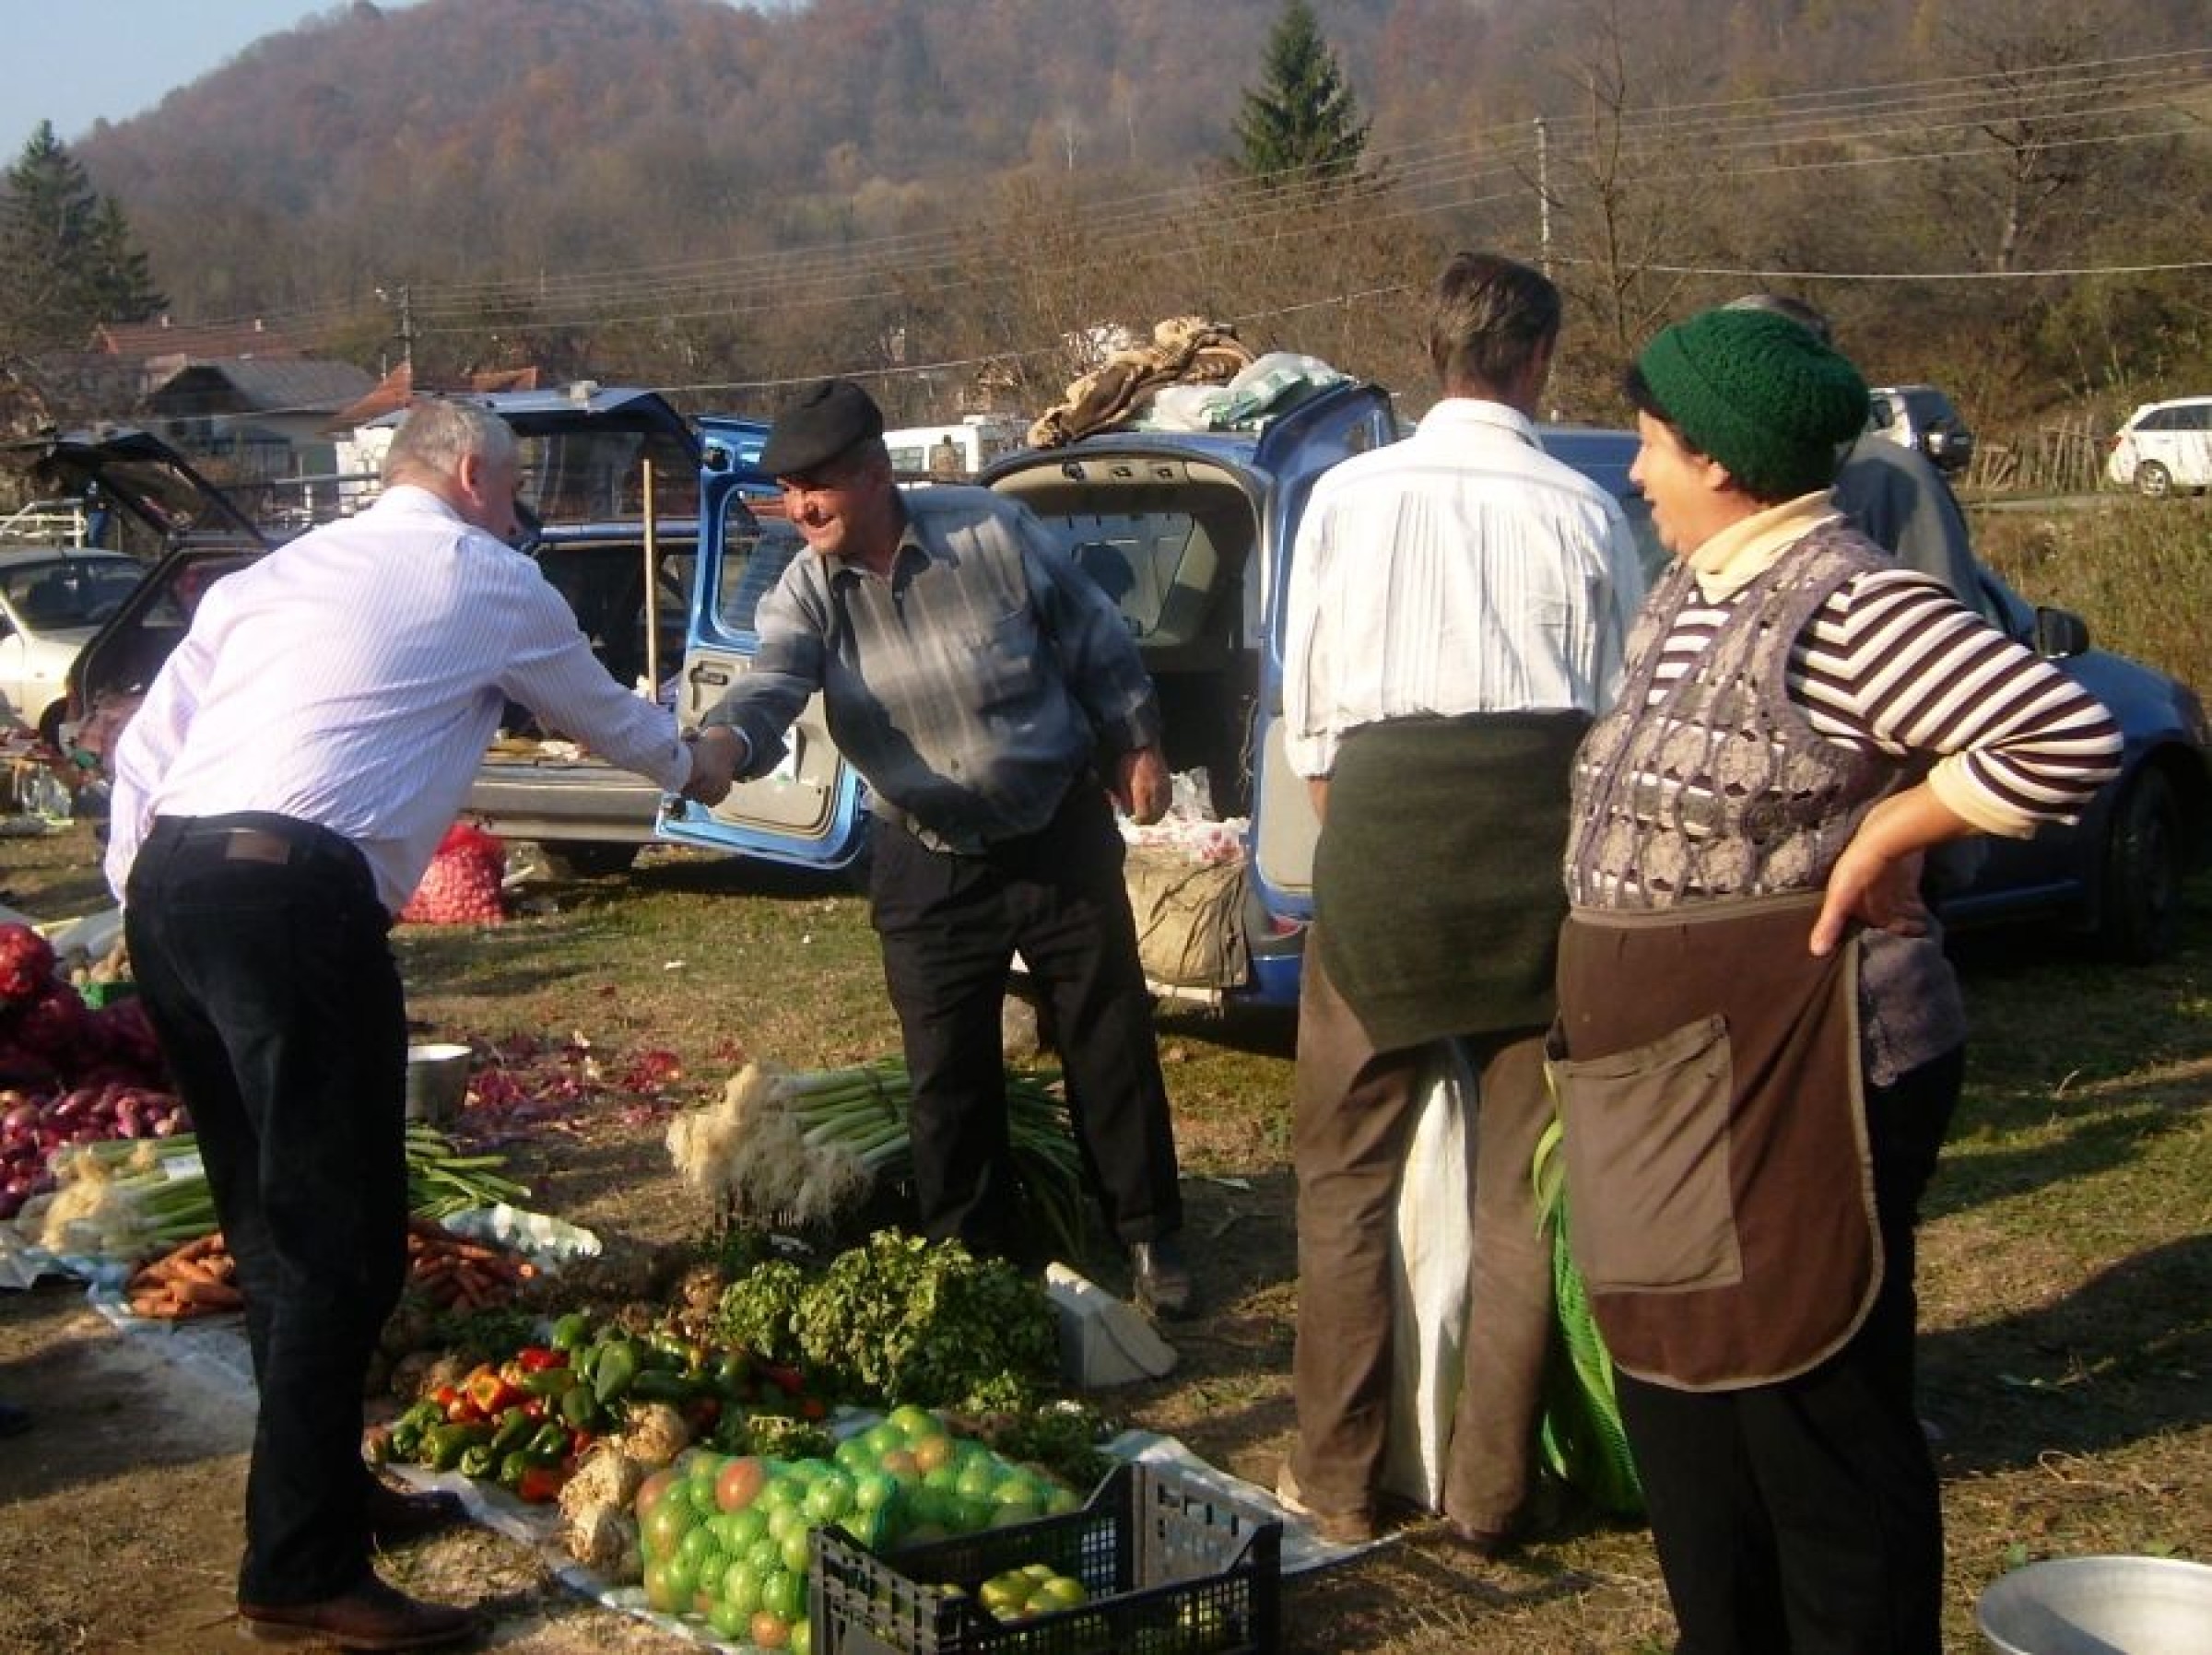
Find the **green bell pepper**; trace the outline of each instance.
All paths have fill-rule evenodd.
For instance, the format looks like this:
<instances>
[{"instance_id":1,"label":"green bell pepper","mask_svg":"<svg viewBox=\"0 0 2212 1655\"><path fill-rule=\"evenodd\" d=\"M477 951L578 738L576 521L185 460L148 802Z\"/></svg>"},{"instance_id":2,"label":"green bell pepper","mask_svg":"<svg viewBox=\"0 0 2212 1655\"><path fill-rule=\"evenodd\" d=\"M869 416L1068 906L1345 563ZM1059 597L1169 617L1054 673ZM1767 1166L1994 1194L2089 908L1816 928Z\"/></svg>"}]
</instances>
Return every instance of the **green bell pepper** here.
<instances>
[{"instance_id":1,"label":"green bell pepper","mask_svg":"<svg viewBox=\"0 0 2212 1655\"><path fill-rule=\"evenodd\" d=\"M618 1338L603 1345L593 1367L592 1383L594 1396L602 1406L610 1405L626 1394L639 1373L640 1364L638 1348L627 1338Z\"/></svg>"}]
</instances>

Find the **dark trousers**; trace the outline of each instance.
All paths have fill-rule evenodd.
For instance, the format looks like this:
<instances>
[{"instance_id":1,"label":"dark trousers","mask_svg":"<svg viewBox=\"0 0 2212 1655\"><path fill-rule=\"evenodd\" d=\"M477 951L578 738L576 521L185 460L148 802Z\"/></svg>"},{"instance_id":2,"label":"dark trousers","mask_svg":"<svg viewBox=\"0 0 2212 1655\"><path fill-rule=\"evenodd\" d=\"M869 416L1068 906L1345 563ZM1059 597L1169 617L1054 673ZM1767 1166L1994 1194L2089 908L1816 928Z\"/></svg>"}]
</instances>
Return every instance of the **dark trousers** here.
<instances>
[{"instance_id":1,"label":"dark trousers","mask_svg":"<svg viewBox=\"0 0 2212 1655\"><path fill-rule=\"evenodd\" d=\"M1679 1655L1939 1655L1943 1551L1938 1482L1914 1404L1915 1224L1963 1079L1963 1054L1956 1051L1867 1093L1866 1108L1885 1270L1875 1304L1858 1333L1827 1363L1793 1381L1727 1391L1692 1393L1617 1374L1619 1403L1644 1488L1658 1555L1680 1630Z\"/></svg>"},{"instance_id":2,"label":"dark trousers","mask_svg":"<svg viewBox=\"0 0 2212 1655\"><path fill-rule=\"evenodd\" d=\"M1311 935L1302 966L1293 1133L1300 1284L1292 1377L1300 1433L1290 1468L1306 1502L1331 1513L1371 1512L1387 1443L1393 1354L1391 1246L1398 1192L1433 1050L1426 1046L1379 1053L1327 975ZM1540 1391L1553 1315L1549 1231L1539 1227L1531 1175L1535 1143L1551 1116L1539 1031L1520 1029L1460 1041L1477 1080L1474 1239L1461 1389L1452 1428L1443 1496L1446 1514L1471 1529L1495 1533L1510 1529L1528 1494Z\"/></svg>"},{"instance_id":3,"label":"dark trousers","mask_svg":"<svg viewBox=\"0 0 2212 1655\"><path fill-rule=\"evenodd\" d=\"M912 1098L911 1132L921 1225L930 1238L958 1238L976 1250L1031 1262L1037 1241L1017 1230L1005 1096L1002 1006L1016 950L1044 998L1058 1041L1077 1141L1112 1234L1124 1243L1158 1238L1181 1227L1182 1211L1169 1106L1122 868L1124 849L1102 792L1079 781L1045 829L971 856L935 852L908 833L886 827L876 834L871 894L889 995L900 1018Z\"/></svg>"},{"instance_id":4,"label":"dark trousers","mask_svg":"<svg viewBox=\"0 0 2212 1655\"><path fill-rule=\"evenodd\" d=\"M404 1140L406 1034L402 988L387 943L388 923L365 863L345 840L305 824L259 815L157 821L128 876L126 939L140 994L191 1116L226 1241L237 1263L260 1402L246 1495L246 1549L238 1581L241 1600L268 1606L312 1601L353 1588L370 1567L361 1440L364 1372L404 1280L406 1203Z\"/></svg>"}]
</instances>

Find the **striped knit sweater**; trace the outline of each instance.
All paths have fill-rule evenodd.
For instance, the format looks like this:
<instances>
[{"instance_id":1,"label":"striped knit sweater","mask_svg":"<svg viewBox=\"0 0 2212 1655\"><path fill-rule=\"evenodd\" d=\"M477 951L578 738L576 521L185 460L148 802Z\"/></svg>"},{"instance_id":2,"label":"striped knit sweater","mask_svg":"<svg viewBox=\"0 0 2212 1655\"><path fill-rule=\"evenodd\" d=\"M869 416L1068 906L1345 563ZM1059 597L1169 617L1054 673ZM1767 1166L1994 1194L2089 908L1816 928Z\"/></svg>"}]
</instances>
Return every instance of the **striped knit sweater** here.
<instances>
[{"instance_id":1,"label":"striped knit sweater","mask_svg":"<svg viewBox=\"0 0 2212 1655\"><path fill-rule=\"evenodd\" d=\"M1659 909L1684 902L1819 888L1865 810L1886 792L1925 775L1941 800L1986 831L2023 835L2043 821L2074 819L2116 768L2120 734L2108 711L2070 679L1966 610L1938 582L1893 566L1873 545L1832 518L1812 529L1752 580L1711 597L1688 564L1673 568L1651 594L1631 636L1623 694L1578 754L1566 883L1576 907ZM1956 991L1935 943L1870 935L1862 988L1869 1068L1884 1082L1964 1037Z\"/></svg>"}]
</instances>

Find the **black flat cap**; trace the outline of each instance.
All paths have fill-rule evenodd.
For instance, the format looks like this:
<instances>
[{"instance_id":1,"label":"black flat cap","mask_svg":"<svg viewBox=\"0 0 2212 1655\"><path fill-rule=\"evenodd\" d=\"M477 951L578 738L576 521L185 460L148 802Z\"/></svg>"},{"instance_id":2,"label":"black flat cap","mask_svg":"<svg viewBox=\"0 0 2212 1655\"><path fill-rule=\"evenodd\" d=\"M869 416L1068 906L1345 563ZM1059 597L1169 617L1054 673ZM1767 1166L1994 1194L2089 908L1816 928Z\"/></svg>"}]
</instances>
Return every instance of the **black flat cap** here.
<instances>
[{"instance_id":1,"label":"black flat cap","mask_svg":"<svg viewBox=\"0 0 2212 1655\"><path fill-rule=\"evenodd\" d=\"M847 380L825 380L807 387L779 412L759 458L760 468L774 477L802 476L842 454L854 444L881 436L885 428L881 410L865 389Z\"/></svg>"}]
</instances>

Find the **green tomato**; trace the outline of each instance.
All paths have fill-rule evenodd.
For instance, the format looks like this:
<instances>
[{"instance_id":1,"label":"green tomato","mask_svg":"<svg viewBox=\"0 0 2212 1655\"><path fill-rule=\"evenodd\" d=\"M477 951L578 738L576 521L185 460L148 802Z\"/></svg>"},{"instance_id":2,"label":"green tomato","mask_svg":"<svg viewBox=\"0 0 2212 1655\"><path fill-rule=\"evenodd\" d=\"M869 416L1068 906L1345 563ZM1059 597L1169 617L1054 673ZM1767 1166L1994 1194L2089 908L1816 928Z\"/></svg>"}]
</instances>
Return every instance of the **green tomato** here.
<instances>
[{"instance_id":1,"label":"green tomato","mask_svg":"<svg viewBox=\"0 0 2212 1655\"><path fill-rule=\"evenodd\" d=\"M724 1572L720 1588L720 1603L747 1621L759 1606L764 1572L747 1556L732 1562Z\"/></svg>"},{"instance_id":2,"label":"green tomato","mask_svg":"<svg viewBox=\"0 0 2212 1655\"><path fill-rule=\"evenodd\" d=\"M895 1407L886 1417L886 1423L894 1426L910 1440L926 1435L940 1434L943 1428L936 1417L926 1409L909 1403Z\"/></svg>"},{"instance_id":3,"label":"green tomato","mask_svg":"<svg viewBox=\"0 0 2212 1655\"><path fill-rule=\"evenodd\" d=\"M782 1540L780 1555L782 1567L805 1579L811 1567L812 1552L810 1532L802 1529L788 1535Z\"/></svg>"},{"instance_id":4,"label":"green tomato","mask_svg":"<svg viewBox=\"0 0 2212 1655\"><path fill-rule=\"evenodd\" d=\"M833 1472L816 1481L807 1491L802 1508L809 1521L817 1525L831 1523L853 1506L854 1488L853 1479L841 1473Z\"/></svg>"},{"instance_id":5,"label":"green tomato","mask_svg":"<svg viewBox=\"0 0 2212 1655\"><path fill-rule=\"evenodd\" d=\"M770 1574L762 1582L760 1609L789 1623L805 1612L806 1594L806 1577L781 1567Z\"/></svg>"},{"instance_id":6,"label":"green tomato","mask_svg":"<svg viewBox=\"0 0 2212 1655\"><path fill-rule=\"evenodd\" d=\"M698 1523L700 1515L688 1498L678 1498L672 1494L659 1500L643 1520L641 1537L643 1544L654 1556L665 1558L674 1556L683 1538Z\"/></svg>"},{"instance_id":7,"label":"green tomato","mask_svg":"<svg viewBox=\"0 0 2212 1655\"><path fill-rule=\"evenodd\" d=\"M789 1628L790 1640L789 1647L794 1655L812 1655L813 1639L810 1620L806 1618L794 1620Z\"/></svg>"},{"instance_id":8,"label":"green tomato","mask_svg":"<svg viewBox=\"0 0 2212 1655\"><path fill-rule=\"evenodd\" d=\"M1088 1593L1081 1582L1066 1575L1052 1574L1038 1582L1030 1599L1030 1605L1042 1613L1077 1606L1088 1602Z\"/></svg>"},{"instance_id":9,"label":"green tomato","mask_svg":"<svg viewBox=\"0 0 2212 1655\"><path fill-rule=\"evenodd\" d=\"M696 1554L688 1558L680 1551L663 1564L663 1577L665 1590L678 1606L677 1613L690 1610L700 1581L700 1562Z\"/></svg>"},{"instance_id":10,"label":"green tomato","mask_svg":"<svg viewBox=\"0 0 2212 1655\"><path fill-rule=\"evenodd\" d=\"M768 1534L769 1517L765 1511L751 1507L721 1514L712 1520L712 1527L723 1550L733 1558L742 1555L752 1544Z\"/></svg>"},{"instance_id":11,"label":"green tomato","mask_svg":"<svg viewBox=\"0 0 2212 1655\"><path fill-rule=\"evenodd\" d=\"M688 1606L689 1592L678 1596L670 1583L669 1572L676 1561L671 1558L657 1558L644 1566L643 1585L648 1606L657 1613L677 1614Z\"/></svg>"},{"instance_id":12,"label":"green tomato","mask_svg":"<svg viewBox=\"0 0 2212 1655\"><path fill-rule=\"evenodd\" d=\"M864 1473L854 1478L852 1503L861 1512L873 1512L890 1503L900 1492L897 1479L878 1471Z\"/></svg>"},{"instance_id":13,"label":"green tomato","mask_svg":"<svg viewBox=\"0 0 2212 1655\"><path fill-rule=\"evenodd\" d=\"M771 1572L782 1567L781 1539L771 1534L763 1534L745 1554L746 1560L753 1564L763 1579Z\"/></svg>"},{"instance_id":14,"label":"green tomato","mask_svg":"<svg viewBox=\"0 0 2212 1655\"><path fill-rule=\"evenodd\" d=\"M806 1508L797 1504L788 1504L776 1508L768 1516L768 1533L780 1544L794 1533L803 1535L811 1524Z\"/></svg>"},{"instance_id":15,"label":"green tomato","mask_svg":"<svg viewBox=\"0 0 2212 1655\"><path fill-rule=\"evenodd\" d=\"M724 1549L720 1543L720 1538L712 1521L702 1521L686 1532L677 1545L676 1555L691 1561L695 1567L702 1567L709 1555L721 1553Z\"/></svg>"},{"instance_id":16,"label":"green tomato","mask_svg":"<svg viewBox=\"0 0 2212 1655\"><path fill-rule=\"evenodd\" d=\"M751 1611L738 1609L726 1595L715 1600L708 1613L708 1623L718 1637L735 1643L748 1642L750 1633Z\"/></svg>"}]
</instances>

